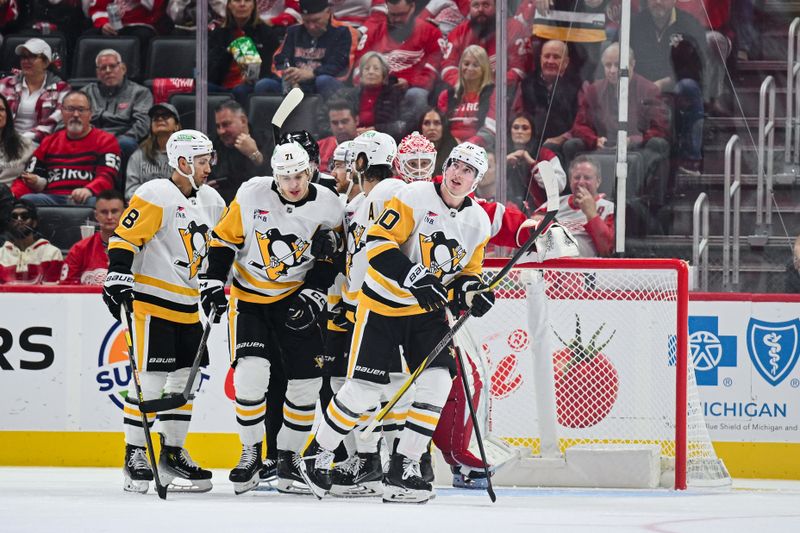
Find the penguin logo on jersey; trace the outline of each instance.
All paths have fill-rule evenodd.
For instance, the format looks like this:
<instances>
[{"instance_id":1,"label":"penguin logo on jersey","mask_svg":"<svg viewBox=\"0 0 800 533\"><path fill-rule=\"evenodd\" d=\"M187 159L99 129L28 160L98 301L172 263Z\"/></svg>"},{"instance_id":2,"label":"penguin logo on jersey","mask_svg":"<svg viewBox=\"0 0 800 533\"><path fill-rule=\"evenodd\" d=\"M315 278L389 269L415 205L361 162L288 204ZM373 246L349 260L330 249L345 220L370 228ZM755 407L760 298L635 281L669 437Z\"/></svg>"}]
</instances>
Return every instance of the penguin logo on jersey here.
<instances>
[{"instance_id":1,"label":"penguin logo on jersey","mask_svg":"<svg viewBox=\"0 0 800 533\"><path fill-rule=\"evenodd\" d=\"M250 261L249 265L264 270L268 279L274 281L286 275L289 268L305 263L309 259L302 254L309 248L310 243L299 238L293 234L282 235L277 229L272 228L263 233L255 230L256 239L264 265L254 261Z\"/></svg>"},{"instance_id":2,"label":"penguin logo on jersey","mask_svg":"<svg viewBox=\"0 0 800 533\"><path fill-rule=\"evenodd\" d=\"M195 277L207 252L208 231L209 229L206 224L199 225L194 221L190 221L186 228L179 228L178 230L187 255L188 260L184 261L180 259L174 260L174 265L189 269L189 280Z\"/></svg>"},{"instance_id":3,"label":"penguin logo on jersey","mask_svg":"<svg viewBox=\"0 0 800 533\"><path fill-rule=\"evenodd\" d=\"M430 273L440 278L446 275L455 273L463 269L462 262L467 253L464 249L455 239L449 239L440 231L436 231L429 235L419 234L420 251L423 265L427 267Z\"/></svg>"},{"instance_id":4,"label":"penguin logo on jersey","mask_svg":"<svg viewBox=\"0 0 800 533\"><path fill-rule=\"evenodd\" d=\"M365 245L365 241L363 240L366 228L354 222L348 226L348 232L351 237L348 241L348 250L346 258L346 275L349 279L350 273L350 269L352 265L352 258L362 250Z\"/></svg>"}]
</instances>

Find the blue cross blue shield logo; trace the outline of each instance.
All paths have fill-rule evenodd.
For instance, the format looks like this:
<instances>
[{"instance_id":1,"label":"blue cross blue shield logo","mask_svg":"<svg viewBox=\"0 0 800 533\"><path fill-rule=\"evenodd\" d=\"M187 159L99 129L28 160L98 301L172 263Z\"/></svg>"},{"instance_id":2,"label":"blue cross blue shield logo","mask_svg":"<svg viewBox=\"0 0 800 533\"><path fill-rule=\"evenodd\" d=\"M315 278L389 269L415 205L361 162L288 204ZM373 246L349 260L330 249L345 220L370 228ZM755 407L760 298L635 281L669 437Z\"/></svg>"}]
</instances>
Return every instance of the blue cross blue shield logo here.
<instances>
[{"instance_id":1,"label":"blue cross blue shield logo","mask_svg":"<svg viewBox=\"0 0 800 533\"><path fill-rule=\"evenodd\" d=\"M800 319L783 322L770 322L751 318L747 327L747 346L750 357L757 371L771 386L777 386L791 373L800 355Z\"/></svg>"}]
</instances>

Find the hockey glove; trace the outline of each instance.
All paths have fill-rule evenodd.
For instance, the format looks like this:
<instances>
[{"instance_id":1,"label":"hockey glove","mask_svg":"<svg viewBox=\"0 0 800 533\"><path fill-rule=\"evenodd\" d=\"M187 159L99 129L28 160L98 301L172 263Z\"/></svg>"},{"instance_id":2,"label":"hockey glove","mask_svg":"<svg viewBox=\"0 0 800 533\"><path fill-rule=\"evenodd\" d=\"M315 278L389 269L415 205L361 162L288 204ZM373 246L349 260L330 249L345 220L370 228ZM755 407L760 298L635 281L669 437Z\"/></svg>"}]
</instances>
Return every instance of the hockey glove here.
<instances>
[{"instance_id":1,"label":"hockey glove","mask_svg":"<svg viewBox=\"0 0 800 533\"><path fill-rule=\"evenodd\" d=\"M216 309L216 314L214 323L219 323L222 315L225 311L228 304L224 289L224 282L218 279L207 277L201 273L199 286L201 293L200 297L202 307L206 317L210 317L212 309Z\"/></svg>"},{"instance_id":2,"label":"hockey glove","mask_svg":"<svg viewBox=\"0 0 800 533\"><path fill-rule=\"evenodd\" d=\"M471 309L472 316L481 317L490 310L495 301L494 291L486 290L487 288L478 278L469 276L456 279L452 286L454 293L454 297L456 314Z\"/></svg>"},{"instance_id":3,"label":"hockey glove","mask_svg":"<svg viewBox=\"0 0 800 533\"><path fill-rule=\"evenodd\" d=\"M321 228L315 232L312 238L310 250L311 255L318 260L333 260L338 251L339 245L339 239L337 234L332 230Z\"/></svg>"},{"instance_id":4,"label":"hockey glove","mask_svg":"<svg viewBox=\"0 0 800 533\"><path fill-rule=\"evenodd\" d=\"M465 297L467 302L471 309L471 315L477 318L479 318L483 316L491 309L495 302L495 295L493 290L485 288L485 285L484 288L477 292L468 292Z\"/></svg>"},{"instance_id":5,"label":"hockey glove","mask_svg":"<svg viewBox=\"0 0 800 533\"><path fill-rule=\"evenodd\" d=\"M415 264L407 275L402 285L409 290L419 303L420 307L429 312L435 311L443 308L448 303L448 295L447 290L438 278L432 274L421 264Z\"/></svg>"},{"instance_id":6,"label":"hockey glove","mask_svg":"<svg viewBox=\"0 0 800 533\"><path fill-rule=\"evenodd\" d=\"M313 326L316 322L317 318L324 308L326 301L326 295L322 292L309 288L304 288L292 301L288 310L286 321L286 326L293 331L303 331Z\"/></svg>"},{"instance_id":7,"label":"hockey glove","mask_svg":"<svg viewBox=\"0 0 800 533\"><path fill-rule=\"evenodd\" d=\"M120 320L121 307L126 303L130 303L133 299L133 286L134 280L133 275L129 272L116 272L112 271L107 274L103 287L103 299L112 315L116 320Z\"/></svg>"},{"instance_id":8,"label":"hockey glove","mask_svg":"<svg viewBox=\"0 0 800 533\"><path fill-rule=\"evenodd\" d=\"M348 331L352 328L353 324L347 319L346 314L347 310L343 302L341 301L334 306L334 307L330 309L330 319L335 326L344 330Z\"/></svg>"}]
</instances>

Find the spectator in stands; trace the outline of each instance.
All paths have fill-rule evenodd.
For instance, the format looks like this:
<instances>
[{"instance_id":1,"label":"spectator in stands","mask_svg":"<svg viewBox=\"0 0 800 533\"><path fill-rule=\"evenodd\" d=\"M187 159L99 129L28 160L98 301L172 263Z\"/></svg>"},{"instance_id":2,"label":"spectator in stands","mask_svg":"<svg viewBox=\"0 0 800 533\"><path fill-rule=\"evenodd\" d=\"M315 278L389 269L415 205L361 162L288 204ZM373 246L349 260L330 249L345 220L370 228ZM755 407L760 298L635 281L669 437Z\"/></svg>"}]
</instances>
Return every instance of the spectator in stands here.
<instances>
[{"instance_id":1,"label":"spectator in stands","mask_svg":"<svg viewBox=\"0 0 800 533\"><path fill-rule=\"evenodd\" d=\"M215 187L226 202L231 203L240 185L245 181L254 176L268 174L269 168L267 158L262 150L266 142L258 142L251 134L248 119L245 111L237 101L228 100L219 104L215 109L216 135L211 139L217 154L217 162L213 167L207 182L210 186Z\"/></svg>"},{"instance_id":2,"label":"spectator in stands","mask_svg":"<svg viewBox=\"0 0 800 533\"><path fill-rule=\"evenodd\" d=\"M568 229L576 238L581 257L608 257L613 253L615 229L614 214L614 204L606 199L603 194L598 194L601 178L598 166L587 156L581 155L573 160L569 168L569 183L572 193L560 196L560 206L555 220ZM546 205L541 205L532 218L536 222L541 221L546 210Z\"/></svg>"},{"instance_id":3,"label":"spectator in stands","mask_svg":"<svg viewBox=\"0 0 800 533\"><path fill-rule=\"evenodd\" d=\"M658 86L634 72L635 60L631 51L629 64L630 78L628 89L628 151L640 151L644 160L645 174L643 183L629 183L626 190L637 196L658 190L657 200L661 201L665 184L652 183L658 167L669 155L668 129L667 116ZM564 154L567 161L571 161L579 152L616 148L617 132L620 127L618 119L619 43L613 43L603 52L601 60L606 78L586 86L579 98L579 109L571 131L572 137L564 143Z\"/></svg>"},{"instance_id":4,"label":"spectator in stands","mask_svg":"<svg viewBox=\"0 0 800 533\"><path fill-rule=\"evenodd\" d=\"M403 96L404 91L398 82L397 78L390 74L389 66L384 56L380 53L371 51L361 57L359 64L359 85L355 88L344 88L336 93L337 97L341 96L352 101L352 107L358 109L358 134L368 130L377 130L399 139L406 131L408 122L400 117L404 115Z\"/></svg>"},{"instance_id":5,"label":"spectator in stands","mask_svg":"<svg viewBox=\"0 0 800 533\"><path fill-rule=\"evenodd\" d=\"M36 230L38 223L37 207L30 202L18 199L12 204L11 219L6 231L8 239L0 249L0 283L53 283L58 281L61 269L63 257L61 251L40 235Z\"/></svg>"},{"instance_id":6,"label":"spectator in stands","mask_svg":"<svg viewBox=\"0 0 800 533\"><path fill-rule=\"evenodd\" d=\"M292 25L302 23L302 19L300 15L300 9L298 0L258 0L257 5L259 16L263 22L275 28L280 32L281 38L285 35L286 28Z\"/></svg>"},{"instance_id":7,"label":"spectator in stands","mask_svg":"<svg viewBox=\"0 0 800 533\"><path fill-rule=\"evenodd\" d=\"M434 169L434 174L440 173L444 167L445 162L452 150L458 143L451 134L446 115L441 112L438 108L430 107L423 115L418 126L418 130L429 140L433 143L437 151L437 157Z\"/></svg>"},{"instance_id":8,"label":"spectator in stands","mask_svg":"<svg viewBox=\"0 0 800 533\"><path fill-rule=\"evenodd\" d=\"M448 88L441 92L438 99L438 107L448 118L451 134L459 142L471 142L484 147L493 147L495 134L495 99L492 71L486 50L477 45L470 45L463 52L459 66L459 77L454 88Z\"/></svg>"},{"instance_id":9,"label":"spectator in stands","mask_svg":"<svg viewBox=\"0 0 800 533\"><path fill-rule=\"evenodd\" d=\"M166 15L167 2L163 0L93 0L89 7L88 12L94 27L88 34L108 36L133 36L138 37L141 45L141 57L145 57L151 39L157 35L169 29L169 19ZM111 5L115 6L121 18L121 27L114 27L110 20L109 9Z\"/></svg>"},{"instance_id":10,"label":"spectator in stands","mask_svg":"<svg viewBox=\"0 0 800 533\"><path fill-rule=\"evenodd\" d=\"M148 112L154 101L149 89L126 78L127 67L118 51L109 48L100 51L95 58L98 81L89 84L82 89L88 96L92 107L92 125L113 134L119 143L123 167L132 153L136 150L140 141L146 137L149 123Z\"/></svg>"},{"instance_id":11,"label":"spectator in stands","mask_svg":"<svg viewBox=\"0 0 800 533\"><path fill-rule=\"evenodd\" d=\"M675 95L675 123L678 164L680 171L699 176L702 162L702 136L704 112L702 82L704 65L708 56L705 33L695 18L683 11L675 8L675 0L650 0L641 12L631 18L631 46L636 53L638 73L656 84L662 93Z\"/></svg>"},{"instance_id":12,"label":"spectator in stands","mask_svg":"<svg viewBox=\"0 0 800 533\"><path fill-rule=\"evenodd\" d=\"M17 0L0 0L0 45L2 45L2 35L7 32L11 33L7 30L14 27L19 17L19 5Z\"/></svg>"},{"instance_id":13,"label":"spectator in stands","mask_svg":"<svg viewBox=\"0 0 800 533\"><path fill-rule=\"evenodd\" d=\"M405 93L403 107L407 112L409 123L416 123L427 105L429 94L433 89L441 67L442 53L439 41L443 38L440 30L427 19L415 15L416 2L412 0L387 0L386 6L387 14L375 17L364 26L365 37L359 44L358 57L370 52L378 52L386 56L390 74L397 78L399 86Z\"/></svg>"},{"instance_id":14,"label":"spectator in stands","mask_svg":"<svg viewBox=\"0 0 800 533\"><path fill-rule=\"evenodd\" d=\"M33 152L33 143L27 138L20 135L14 127L13 116L5 96L0 93L0 183L8 184L20 176Z\"/></svg>"},{"instance_id":15,"label":"spectator in stands","mask_svg":"<svg viewBox=\"0 0 800 533\"><path fill-rule=\"evenodd\" d=\"M125 206L121 192L113 189L103 191L98 195L94 213L95 219L99 225L100 231L75 243L70 249L62 267L60 278L60 284L102 285L107 274L109 262L107 248L109 239L116 229Z\"/></svg>"},{"instance_id":16,"label":"spectator in stands","mask_svg":"<svg viewBox=\"0 0 800 533\"><path fill-rule=\"evenodd\" d=\"M536 133L545 140L542 145L561 156L561 147L568 138L578 108L578 93L582 82L569 67L570 61L566 44L557 40L550 40L541 45L540 60L535 72L521 83L520 96L514 104L515 111L523 111L534 118ZM537 145L541 142L537 139Z\"/></svg>"},{"instance_id":17,"label":"spectator in stands","mask_svg":"<svg viewBox=\"0 0 800 533\"><path fill-rule=\"evenodd\" d=\"M11 220L11 212L13 204L15 200L8 186L3 183L0 183L0 234L6 231L6 228Z\"/></svg>"},{"instance_id":18,"label":"spectator in stands","mask_svg":"<svg viewBox=\"0 0 800 533\"><path fill-rule=\"evenodd\" d=\"M69 90L69 85L48 69L52 58L52 50L46 42L35 37L16 47L15 52L20 58L21 72L0 80L0 93L5 97L14 116L14 125L18 132L38 145L46 135L52 134L61 117L60 104Z\"/></svg>"},{"instance_id":19,"label":"spectator in stands","mask_svg":"<svg viewBox=\"0 0 800 533\"><path fill-rule=\"evenodd\" d=\"M173 133L181 129L178 110L168 102L152 106L149 111L150 121L150 133L141 143L138 150L131 157L128 162L126 175L125 198L128 202L141 184L154 179L171 177L171 173L166 152L166 145L169 138Z\"/></svg>"},{"instance_id":20,"label":"spectator in stands","mask_svg":"<svg viewBox=\"0 0 800 533\"><path fill-rule=\"evenodd\" d=\"M494 76L496 34L496 13L495 0L470 0L469 18L458 25L448 34L447 43L443 43L443 55L441 76L444 82L453 87L458 80L460 60L466 48L471 45L478 45L486 50L492 67L492 76ZM507 51L508 65L507 80L510 89L515 88L521 79L525 79L525 67L529 60L528 32L523 24L510 17L507 21Z\"/></svg>"},{"instance_id":21,"label":"spectator in stands","mask_svg":"<svg viewBox=\"0 0 800 533\"><path fill-rule=\"evenodd\" d=\"M17 198L21 197L37 205L65 205L70 204L94 206L97 193L112 188L120 166L119 145L113 135L91 125L91 109L88 97L85 93L73 90L66 95L63 105L65 128L45 138L35 152L28 166L28 171L13 183L12 190Z\"/></svg>"},{"instance_id":22,"label":"spectator in stands","mask_svg":"<svg viewBox=\"0 0 800 533\"><path fill-rule=\"evenodd\" d=\"M281 49L275 56L275 67L281 71L281 81L269 79L261 80L256 87L256 93L282 94L283 87L299 87L306 93L317 93L327 98L343 85L337 77L347 73L350 68L350 55L352 40L350 30L343 25L332 25L331 20L331 10L328 0L300 0L302 24L289 27Z\"/></svg>"},{"instance_id":23,"label":"spectator in stands","mask_svg":"<svg viewBox=\"0 0 800 533\"><path fill-rule=\"evenodd\" d=\"M319 140L320 162L319 171L326 173L328 172L328 165L336 147L340 143L354 139L358 134L358 124L359 118L358 114L354 112L352 103L347 98L336 98L327 103L327 109L329 124L332 135Z\"/></svg>"},{"instance_id":24,"label":"spectator in stands","mask_svg":"<svg viewBox=\"0 0 800 533\"><path fill-rule=\"evenodd\" d=\"M253 92L259 80L269 79L277 82L277 78L271 71L274 54L281 44L277 32L259 18L255 0L228 0L224 24L209 34L208 70L209 74L209 91L218 92L232 92L237 101L245 105L249 94ZM245 51L254 44L258 56L246 55Z\"/></svg>"},{"instance_id":25,"label":"spectator in stands","mask_svg":"<svg viewBox=\"0 0 800 533\"><path fill-rule=\"evenodd\" d=\"M24 34L63 34L66 41L66 49L70 57L79 35L90 27L90 22L83 10L81 0L29 0L21 2L14 0L20 7L18 30ZM88 7L88 2L84 2ZM4 3L0 0L0 4Z\"/></svg>"},{"instance_id":26,"label":"spectator in stands","mask_svg":"<svg viewBox=\"0 0 800 533\"><path fill-rule=\"evenodd\" d=\"M172 33L177 35L194 36L196 31L197 15L196 0L168 0L166 10L167 14L174 24ZM212 31L224 23L226 16L226 0L208 0L208 21L209 31Z\"/></svg>"},{"instance_id":27,"label":"spectator in stands","mask_svg":"<svg viewBox=\"0 0 800 533\"><path fill-rule=\"evenodd\" d=\"M463 0L422 0L417 3L416 16L421 18L428 19L438 27L445 39L453 29L464 21L469 13L470 7L470 2Z\"/></svg>"}]
</instances>

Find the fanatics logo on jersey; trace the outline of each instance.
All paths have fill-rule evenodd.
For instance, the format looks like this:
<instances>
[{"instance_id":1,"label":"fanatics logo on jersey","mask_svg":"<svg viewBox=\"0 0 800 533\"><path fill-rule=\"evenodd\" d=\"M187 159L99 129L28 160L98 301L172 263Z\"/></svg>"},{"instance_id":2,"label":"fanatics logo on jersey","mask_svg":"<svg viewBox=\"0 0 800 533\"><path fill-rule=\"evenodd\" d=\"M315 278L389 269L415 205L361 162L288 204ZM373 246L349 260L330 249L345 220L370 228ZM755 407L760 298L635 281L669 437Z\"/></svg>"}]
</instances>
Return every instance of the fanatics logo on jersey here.
<instances>
[{"instance_id":1,"label":"fanatics logo on jersey","mask_svg":"<svg viewBox=\"0 0 800 533\"><path fill-rule=\"evenodd\" d=\"M425 223L429 224L430 225L434 225L436 221L436 217L438 217L438 213L432 212L433 211L428 211L424 218Z\"/></svg>"}]
</instances>

